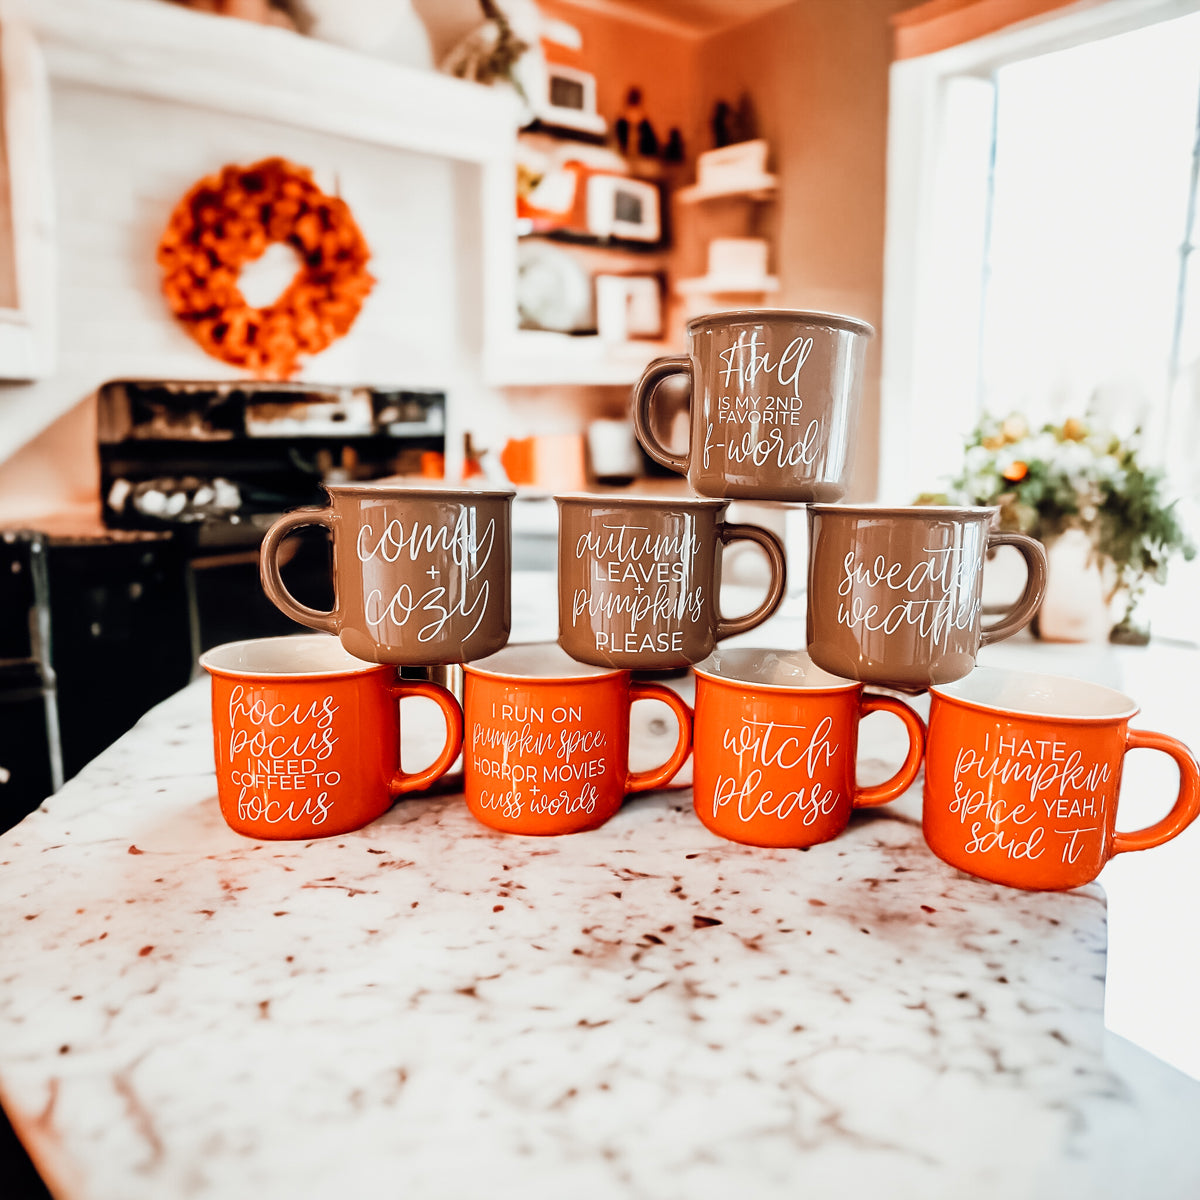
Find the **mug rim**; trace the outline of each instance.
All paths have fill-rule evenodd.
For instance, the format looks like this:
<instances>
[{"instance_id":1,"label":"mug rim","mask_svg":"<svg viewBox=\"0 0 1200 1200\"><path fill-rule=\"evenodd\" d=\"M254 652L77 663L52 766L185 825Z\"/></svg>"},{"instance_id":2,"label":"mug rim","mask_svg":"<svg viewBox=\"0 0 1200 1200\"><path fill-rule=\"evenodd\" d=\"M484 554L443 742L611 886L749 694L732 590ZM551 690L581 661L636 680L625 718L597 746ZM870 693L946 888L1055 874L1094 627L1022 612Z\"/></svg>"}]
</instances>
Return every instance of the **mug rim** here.
<instances>
[{"instance_id":1,"label":"mug rim","mask_svg":"<svg viewBox=\"0 0 1200 1200\"><path fill-rule=\"evenodd\" d=\"M692 666L696 675L710 681L728 686L795 694L827 694L861 690L864 685L859 681L835 675L816 664L807 651L802 649L782 650L772 647L737 646L724 649L716 648L704 659ZM768 653L778 654L783 657L801 660L828 677L828 681L815 684L794 681L777 683L747 677L748 672L741 674L721 674L717 668L722 657L740 657ZM713 659L718 660L718 665L708 665Z\"/></svg>"},{"instance_id":2,"label":"mug rim","mask_svg":"<svg viewBox=\"0 0 1200 1200\"><path fill-rule=\"evenodd\" d=\"M382 664L357 659L345 650L337 636L325 634L301 634L244 639L213 646L199 657L198 664L211 675L234 679L302 682L306 680L348 678L384 671L394 674L396 670L395 664ZM281 649L286 642L291 649L300 650L297 642L323 653L325 649L340 652L341 661L328 666L296 669L261 669L224 665L218 662L223 652L233 653L245 647L272 645Z\"/></svg>"},{"instance_id":3,"label":"mug rim","mask_svg":"<svg viewBox=\"0 0 1200 1200\"><path fill-rule=\"evenodd\" d=\"M581 683L631 674L628 668L606 667L580 662L574 659L563 649L558 641L512 643L480 659L462 664L464 672L491 679L548 684L568 682ZM567 670L555 669L552 673L538 674L504 669L493 661L505 657L515 658L531 651L535 653L551 651Z\"/></svg>"},{"instance_id":4,"label":"mug rim","mask_svg":"<svg viewBox=\"0 0 1200 1200\"><path fill-rule=\"evenodd\" d=\"M1132 719L1140 710L1140 706L1128 695L1102 684L1078 677L983 666L978 666L963 678L948 683L930 685L929 692L939 700L994 716L998 714L1016 719L1029 718L1072 724L1113 724ZM1064 713L1031 706L1019 707L1010 701L1002 703L956 694L955 689L964 689L1000 677L1009 677L1020 681L1020 696L1033 696L1037 686L1065 684L1109 701L1114 707L1114 711L1098 713Z\"/></svg>"},{"instance_id":5,"label":"mug rim","mask_svg":"<svg viewBox=\"0 0 1200 1200\"><path fill-rule=\"evenodd\" d=\"M689 334L705 325L762 322L785 319L800 323L830 327L872 338L875 334L875 328L865 320L847 315L816 310L772 308L744 308L704 314L688 320L686 327Z\"/></svg>"},{"instance_id":6,"label":"mug rim","mask_svg":"<svg viewBox=\"0 0 1200 1200\"><path fill-rule=\"evenodd\" d=\"M585 503L593 505L618 505L649 506L662 509L676 507L691 509L714 509L726 507L732 502L726 498L714 498L690 495L669 495L657 496L642 494L634 494L625 496L580 492L554 494L553 499L557 504L572 503Z\"/></svg>"},{"instance_id":7,"label":"mug rim","mask_svg":"<svg viewBox=\"0 0 1200 1200\"><path fill-rule=\"evenodd\" d=\"M862 517L913 517L938 516L944 519L966 519L986 515L990 517L1000 512L999 505L981 506L959 505L880 505L868 503L851 504L835 503L811 503L807 506L810 513L822 515L852 515Z\"/></svg>"},{"instance_id":8,"label":"mug rim","mask_svg":"<svg viewBox=\"0 0 1200 1200\"><path fill-rule=\"evenodd\" d=\"M347 482L322 482L321 487L331 495L343 495L362 494L403 499L409 497L424 497L445 499L454 498L465 500L472 498L515 498L517 490L513 487L474 487L459 483L445 483L440 485L435 480L413 480L412 482L392 483L377 481Z\"/></svg>"}]
</instances>

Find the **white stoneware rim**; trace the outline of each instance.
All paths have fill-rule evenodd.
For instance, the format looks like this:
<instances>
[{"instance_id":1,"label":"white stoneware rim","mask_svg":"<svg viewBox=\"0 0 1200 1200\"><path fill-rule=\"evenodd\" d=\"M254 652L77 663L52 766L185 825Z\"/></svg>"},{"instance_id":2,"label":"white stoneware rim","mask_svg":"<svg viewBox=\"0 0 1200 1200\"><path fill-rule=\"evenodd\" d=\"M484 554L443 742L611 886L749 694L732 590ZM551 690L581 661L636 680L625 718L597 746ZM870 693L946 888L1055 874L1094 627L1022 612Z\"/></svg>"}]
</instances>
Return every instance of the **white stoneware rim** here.
<instances>
[{"instance_id":1,"label":"white stoneware rim","mask_svg":"<svg viewBox=\"0 0 1200 1200\"><path fill-rule=\"evenodd\" d=\"M464 670L470 673L492 677L528 680L572 680L597 678L623 674L620 668L607 668L579 662L570 657L556 642L512 644L484 658L464 664Z\"/></svg>"},{"instance_id":2,"label":"white stoneware rim","mask_svg":"<svg viewBox=\"0 0 1200 1200\"><path fill-rule=\"evenodd\" d=\"M200 657L200 665L210 672L246 678L274 678L312 676L347 676L381 670L381 665L356 658L344 649L337 637L323 634L253 639L228 643L212 648Z\"/></svg>"},{"instance_id":3,"label":"white stoneware rim","mask_svg":"<svg viewBox=\"0 0 1200 1200\"><path fill-rule=\"evenodd\" d=\"M909 518L953 520L967 518L994 517L999 511L999 506L912 505L902 506L871 504L837 504L814 503L807 506L810 515L866 519L887 518Z\"/></svg>"},{"instance_id":4,"label":"white stoneware rim","mask_svg":"<svg viewBox=\"0 0 1200 1200\"><path fill-rule=\"evenodd\" d=\"M707 658L693 666L696 674L715 681L744 684L759 688L824 691L857 689L862 686L858 682L831 674L814 663L805 651L747 647L715 649Z\"/></svg>"},{"instance_id":5,"label":"white stoneware rim","mask_svg":"<svg viewBox=\"0 0 1200 1200\"><path fill-rule=\"evenodd\" d=\"M1108 687L1072 677L1014 671L988 667L977 667L970 675L951 683L935 685L929 689L934 695L991 711L1060 720L1115 720L1132 718L1140 708L1132 698Z\"/></svg>"}]
</instances>

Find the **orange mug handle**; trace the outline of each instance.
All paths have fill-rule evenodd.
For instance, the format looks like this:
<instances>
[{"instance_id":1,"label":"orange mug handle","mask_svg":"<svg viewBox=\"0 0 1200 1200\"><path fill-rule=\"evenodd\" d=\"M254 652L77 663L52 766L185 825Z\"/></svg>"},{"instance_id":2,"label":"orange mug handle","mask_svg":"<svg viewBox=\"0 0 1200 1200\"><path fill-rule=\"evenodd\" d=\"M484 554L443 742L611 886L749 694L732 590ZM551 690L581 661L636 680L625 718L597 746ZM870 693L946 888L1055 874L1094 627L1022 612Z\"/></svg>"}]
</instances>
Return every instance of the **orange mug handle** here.
<instances>
[{"instance_id":1,"label":"orange mug handle","mask_svg":"<svg viewBox=\"0 0 1200 1200\"><path fill-rule=\"evenodd\" d=\"M719 529L719 538L724 546L735 540L753 541L762 547L769 561L771 580L766 597L758 607L749 613L737 618L718 617L715 637L717 641L751 630L772 616L782 602L787 584L786 556L782 541L772 532L762 527L725 522Z\"/></svg>"},{"instance_id":2,"label":"orange mug handle","mask_svg":"<svg viewBox=\"0 0 1200 1200\"><path fill-rule=\"evenodd\" d=\"M672 709L678 720L680 728L679 737L672 754L662 766L639 772L631 772L627 778L625 788L626 794L665 786L682 767L691 751L693 731L693 711L684 700L670 688L654 684L632 683L630 687L630 703L644 699L654 699L662 701Z\"/></svg>"},{"instance_id":3,"label":"orange mug handle","mask_svg":"<svg viewBox=\"0 0 1200 1200\"><path fill-rule=\"evenodd\" d=\"M282 580L279 564L279 553L282 542L290 533L301 527L322 525L331 530L332 509L327 507L301 508L284 515L269 528L261 543L260 554L260 579L264 591L273 604L285 615L305 626L332 634L339 633L336 613L313 609L300 603L288 590Z\"/></svg>"},{"instance_id":4,"label":"orange mug handle","mask_svg":"<svg viewBox=\"0 0 1200 1200\"><path fill-rule=\"evenodd\" d=\"M691 449L680 455L665 448L652 432L650 419L653 397L659 383L671 375L682 374L692 379L692 365L689 356L670 356L658 358L650 362L635 385L633 397L633 415L635 431L638 440L652 459L673 472L687 474Z\"/></svg>"},{"instance_id":5,"label":"orange mug handle","mask_svg":"<svg viewBox=\"0 0 1200 1200\"><path fill-rule=\"evenodd\" d=\"M416 680L403 680L389 686L389 694L398 702L407 696L425 696L438 704L445 718L447 729L447 740L442 750L433 763L420 772L406 773L399 765L389 784L389 791L393 798L405 793L427 787L447 772L461 752L463 741L463 714L458 702L451 692L432 681Z\"/></svg>"},{"instance_id":6,"label":"orange mug handle","mask_svg":"<svg viewBox=\"0 0 1200 1200\"><path fill-rule=\"evenodd\" d=\"M1128 729L1125 752L1135 748L1149 748L1164 752L1175 760L1180 769L1180 786L1178 795L1170 812L1158 822L1141 830L1125 833L1115 832L1112 847L1112 854L1152 848L1168 841L1187 828L1200 812L1200 767L1188 747L1177 739L1157 732Z\"/></svg>"},{"instance_id":7,"label":"orange mug handle","mask_svg":"<svg viewBox=\"0 0 1200 1200\"><path fill-rule=\"evenodd\" d=\"M1026 561L1028 573L1026 584L1021 595L1010 611L994 624L981 628L980 645L985 646L1009 638L1026 626L1038 611L1044 597L1048 574L1047 556L1044 547L1035 539L1027 535L1011 531L988 531L987 550L999 545L1010 545L1019 551Z\"/></svg>"},{"instance_id":8,"label":"orange mug handle","mask_svg":"<svg viewBox=\"0 0 1200 1200\"><path fill-rule=\"evenodd\" d=\"M909 751L899 770L888 780L872 787L855 789L853 804L854 808L882 805L897 799L914 781L921 767L925 748L926 730L921 718L906 704L890 697L875 695L863 694L859 701L859 719L873 712L880 711L893 713L903 721L909 734Z\"/></svg>"}]
</instances>

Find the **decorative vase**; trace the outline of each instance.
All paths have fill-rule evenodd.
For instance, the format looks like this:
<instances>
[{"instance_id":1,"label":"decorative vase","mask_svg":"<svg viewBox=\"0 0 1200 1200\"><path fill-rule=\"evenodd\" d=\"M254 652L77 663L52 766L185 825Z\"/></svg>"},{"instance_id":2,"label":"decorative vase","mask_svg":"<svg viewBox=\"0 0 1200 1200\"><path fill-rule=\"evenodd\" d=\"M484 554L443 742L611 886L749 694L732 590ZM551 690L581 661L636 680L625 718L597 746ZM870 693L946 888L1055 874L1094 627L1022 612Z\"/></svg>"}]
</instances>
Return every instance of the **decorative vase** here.
<instances>
[{"instance_id":1,"label":"decorative vase","mask_svg":"<svg viewBox=\"0 0 1200 1200\"><path fill-rule=\"evenodd\" d=\"M1034 633L1043 640L1057 642L1089 642L1106 640L1113 624L1108 596L1110 590L1100 561L1087 534L1080 529L1068 529L1047 543L1048 578L1045 596L1033 627Z\"/></svg>"}]
</instances>

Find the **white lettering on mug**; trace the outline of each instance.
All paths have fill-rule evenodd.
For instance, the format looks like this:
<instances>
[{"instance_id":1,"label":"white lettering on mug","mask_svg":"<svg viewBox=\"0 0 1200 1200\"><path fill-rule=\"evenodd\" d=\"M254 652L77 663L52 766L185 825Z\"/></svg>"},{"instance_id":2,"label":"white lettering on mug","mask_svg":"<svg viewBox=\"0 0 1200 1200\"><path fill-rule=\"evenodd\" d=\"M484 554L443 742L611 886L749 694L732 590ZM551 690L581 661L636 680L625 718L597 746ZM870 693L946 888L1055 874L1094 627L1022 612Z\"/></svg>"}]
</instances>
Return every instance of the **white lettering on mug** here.
<instances>
[{"instance_id":1,"label":"white lettering on mug","mask_svg":"<svg viewBox=\"0 0 1200 1200\"><path fill-rule=\"evenodd\" d=\"M776 361L767 350L760 350L757 331L741 331L736 342L717 354L724 366L716 374L722 390L715 398L715 412L710 410L702 451L702 466L710 468L713 450L722 450L729 464L781 469L812 465L820 454L822 438L820 421L804 416L804 400L797 390L801 371L813 348L813 337L794 337Z\"/></svg>"},{"instance_id":2,"label":"white lettering on mug","mask_svg":"<svg viewBox=\"0 0 1200 1200\"><path fill-rule=\"evenodd\" d=\"M747 822L762 816L783 820L798 819L805 827L814 824L820 817L832 815L838 807L839 795L820 781L812 778L815 772L834 763L841 749L840 744L831 742L832 718L826 715L811 730L806 726L767 721L744 720L737 729L726 729L722 736L722 750L737 760L737 774L719 774L714 787L713 816L718 818L722 809L731 804L738 819ZM763 787L763 767L795 774L803 785L777 795L775 789Z\"/></svg>"},{"instance_id":3,"label":"white lettering on mug","mask_svg":"<svg viewBox=\"0 0 1200 1200\"><path fill-rule=\"evenodd\" d=\"M427 618L417 631L418 641L424 643L440 635L448 623L457 616L467 619L475 614L475 622L462 638L465 643L475 634L486 615L490 589L489 580L484 580L481 586L472 594L465 588L454 603L446 603L447 588L436 585L417 597L408 584L401 584L386 602L382 591L378 588L372 589L365 595L364 621L379 636L381 627L388 623L397 628L403 628L416 613Z\"/></svg>"},{"instance_id":4,"label":"white lettering on mug","mask_svg":"<svg viewBox=\"0 0 1200 1200\"><path fill-rule=\"evenodd\" d=\"M451 525L436 526L417 521L406 527L399 519L390 520L379 532L365 520L359 529L356 544L357 558L365 566L378 560L392 565L404 558L411 563L428 561L431 586L422 590L405 581L394 588L369 587L364 597L364 620L380 639L386 640L392 629L405 628L412 618L424 619L417 631L417 640L423 644L441 635L450 621L476 617L469 631L462 635L463 642L472 637L486 617L490 586L486 578L476 587L469 587L488 563L495 545L496 521L485 521L480 531L476 511L465 507ZM434 581L442 569L437 564L445 560L456 568L464 568L459 587L452 589Z\"/></svg>"},{"instance_id":5,"label":"white lettering on mug","mask_svg":"<svg viewBox=\"0 0 1200 1200\"><path fill-rule=\"evenodd\" d=\"M973 582L979 563L977 555L964 556L961 546L923 549L928 558L910 566L879 555L870 563L859 561L853 549L845 555L837 593L840 598L836 621L847 628L891 634L904 627L913 628L934 647L947 645L954 630L974 630L981 612L981 597ZM895 603L877 603L879 593L896 595ZM925 589L935 594L920 599L915 594Z\"/></svg>"},{"instance_id":6,"label":"white lettering on mug","mask_svg":"<svg viewBox=\"0 0 1200 1200\"><path fill-rule=\"evenodd\" d=\"M232 687L228 703L230 781L238 790L238 818L273 824L306 820L314 826L324 824L334 803L328 791L340 784L340 772L322 769L338 741L334 731L334 719L339 709L330 695L306 704L268 703L258 696L249 697L246 688L239 684ZM279 792L294 794L277 799Z\"/></svg>"},{"instance_id":7,"label":"white lettering on mug","mask_svg":"<svg viewBox=\"0 0 1200 1200\"><path fill-rule=\"evenodd\" d=\"M948 809L970 833L963 850L969 854L1000 851L1010 858L1038 859L1048 848L1048 839L1058 837L1061 862L1074 863L1091 838L1096 846L1102 845L1106 829L1106 795L1112 772L1108 763L1086 761L1080 749L1070 749L1065 741L1051 738L1029 738L986 733L982 745L958 747L952 774L953 798Z\"/></svg>"},{"instance_id":8,"label":"white lettering on mug","mask_svg":"<svg viewBox=\"0 0 1200 1200\"><path fill-rule=\"evenodd\" d=\"M733 345L720 352L718 356L725 365L719 373L724 387L734 386L741 391L755 388L760 374L770 377L782 388L796 388L801 371L813 347L813 338L796 337L791 341L777 360L773 362L768 351L759 351L757 330L741 332Z\"/></svg>"},{"instance_id":9,"label":"white lettering on mug","mask_svg":"<svg viewBox=\"0 0 1200 1200\"><path fill-rule=\"evenodd\" d=\"M595 812L600 795L594 781L605 779L611 769L605 732L585 726L582 706L569 704L552 707L501 702L476 719L470 733L471 762L476 773L498 786L478 786L476 793L482 809L499 811L506 819L516 819L526 812L539 815L563 816ZM493 722L518 721L515 726L488 723Z\"/></svg>"},{"instance_id":10,"label":"white lettering on mug","mask_svg":"<svg viewBox=\"0 0 1200 1200\"><path fill-rule=\"evenodd\" d=\"M590 529L577 538L576 556L589 563L589 586L577 587L572 594L572 622L577 624L586 613L598 648L625 653L683 650L684 626L693 625L705 618L708 597L704 583L695 581L695 559L701 548L698 538L690 530L675 534L653 533L648 527L623 524L603 525L600 530ZM611 584L633 584L618 591ZM598 617L605 627L595 629Z\"/></svg>"},{"instance_id":11,"label":"white lettering on mug","mask_svg":"<svg viewBox=\"0 0 1200 1200\"><path fill-rule=\"evenodd\" d=\"M357 540L357 554L360 562L366 564L378 558L393 564L406 555L410 562L445 555L457 566L473 565L466 576L472 580L489 561L495 538L495 520L487 520L481 535L475 528L477 517L472 509L463 509L458 515L453 526L438 527L417 521L406 528L400 519L390 520L378 536L371 525L364 522L359 529Z\"/></svg>"}]
</instances>

